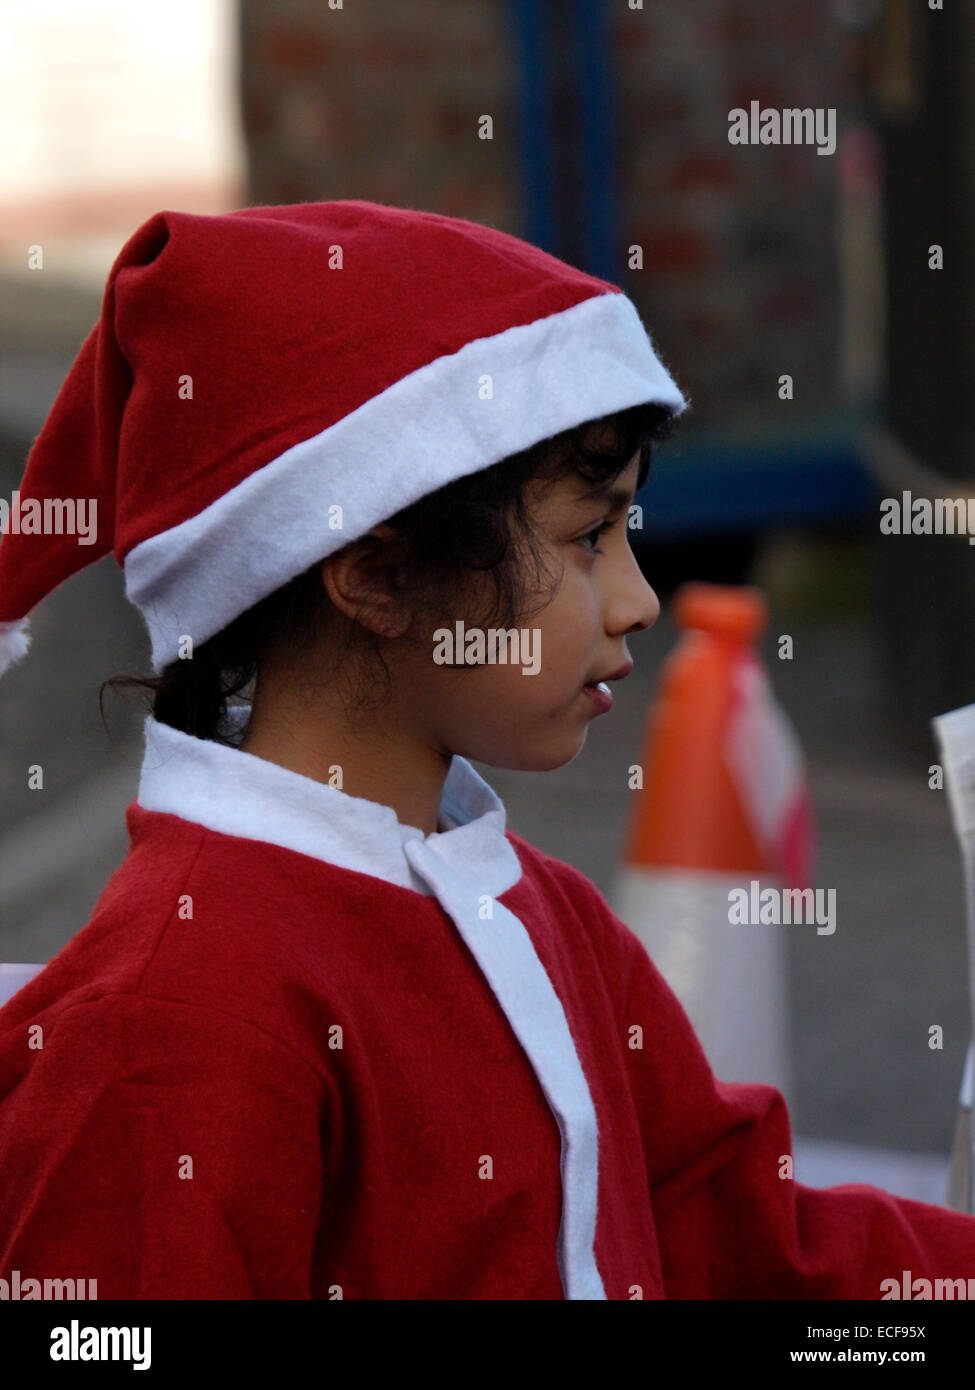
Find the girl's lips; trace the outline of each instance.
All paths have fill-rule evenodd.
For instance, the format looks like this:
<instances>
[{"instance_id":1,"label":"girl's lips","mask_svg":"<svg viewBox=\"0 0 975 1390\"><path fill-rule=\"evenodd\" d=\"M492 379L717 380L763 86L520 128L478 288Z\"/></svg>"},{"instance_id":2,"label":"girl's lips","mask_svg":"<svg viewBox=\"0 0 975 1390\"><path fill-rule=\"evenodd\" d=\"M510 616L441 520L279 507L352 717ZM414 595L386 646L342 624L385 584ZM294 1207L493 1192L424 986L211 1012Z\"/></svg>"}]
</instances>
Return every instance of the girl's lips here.
<instances>
[{"instance_id":1,"label":"girl's lips","mask_svg":"<svg viewBox=\"0 0 975 1390\"><path fill-rule=\"evenodd\" d=\"M634 664L632 659L628 659L623 665L612 672L604 675L603 681L622 679L629 675L633 668Z\"/></svg>"},{"instance_id":2,"label":"girl's lips","mask_svg":"<svg viewBox=\"0 0 975 1390\"><path fill-rule=\"evenodd\" d=\"M607 712L612 706L613 700L612 693L604 681L594 685L586 685L582 688L596 706L599 712Z\"/></svg>"}]
</instances>

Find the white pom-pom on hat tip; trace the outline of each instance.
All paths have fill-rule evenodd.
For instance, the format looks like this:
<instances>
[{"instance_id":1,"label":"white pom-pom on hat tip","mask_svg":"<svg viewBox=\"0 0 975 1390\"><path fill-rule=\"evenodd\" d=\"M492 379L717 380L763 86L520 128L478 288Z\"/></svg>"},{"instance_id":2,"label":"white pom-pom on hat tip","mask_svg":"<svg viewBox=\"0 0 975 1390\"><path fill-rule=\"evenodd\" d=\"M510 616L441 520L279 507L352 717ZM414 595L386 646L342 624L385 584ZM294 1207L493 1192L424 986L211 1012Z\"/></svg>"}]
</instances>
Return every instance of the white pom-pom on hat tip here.
<instances>
[{"instance_id":1,"label":"white pom-pom on hat tip","mask_svg":"<svg viewBox=\"0 0 975 1390\"><path fill-rule=\"evenodd\" d=\"M27 653L30 643L29 618L8 622L0 621L0 677Z\"/></svg>"}]
</instances>

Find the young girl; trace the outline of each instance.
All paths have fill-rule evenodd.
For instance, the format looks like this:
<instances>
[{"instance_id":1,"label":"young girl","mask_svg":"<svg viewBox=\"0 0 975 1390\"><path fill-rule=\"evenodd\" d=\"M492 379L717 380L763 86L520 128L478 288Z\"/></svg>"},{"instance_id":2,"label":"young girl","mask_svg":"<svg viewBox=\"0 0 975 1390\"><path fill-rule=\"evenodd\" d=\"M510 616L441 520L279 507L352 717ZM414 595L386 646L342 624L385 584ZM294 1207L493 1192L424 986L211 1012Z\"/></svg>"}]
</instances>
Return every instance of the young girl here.
<instances>
[{"instance_id":1,"label":"young girl","mask_svg":"<svg viewBox=\"0 0 975 1390\"><path fill-rule=\"evenodd\" d=\"M0 556L0 641L6 665L26 652L26 615L56 584L112 548L150 632L156 677L138 797L126 810L131 846L83 930L0 1011L0 1278L87 1278L101 1299L882 1298L886 1278L975 1276L975 1219L857 1185L817 1191L791 1180L789 1118L778 1090L716 1081L682 1009L638 942L583 875L506 830L504 806L467 760L543 773L573 759L604 702L594 690L630 670L629 636L651 627L660 609L626 542L627 507L646 476L651 448L686 405L628 299L609 286L498 230L423 212L352 201L248 208L217 218L162 211L134 233L112 267L101 312L33 448ZM99 540L88 548L41 518L68 498L96 506Z\"/></svg>"}]
</instances>

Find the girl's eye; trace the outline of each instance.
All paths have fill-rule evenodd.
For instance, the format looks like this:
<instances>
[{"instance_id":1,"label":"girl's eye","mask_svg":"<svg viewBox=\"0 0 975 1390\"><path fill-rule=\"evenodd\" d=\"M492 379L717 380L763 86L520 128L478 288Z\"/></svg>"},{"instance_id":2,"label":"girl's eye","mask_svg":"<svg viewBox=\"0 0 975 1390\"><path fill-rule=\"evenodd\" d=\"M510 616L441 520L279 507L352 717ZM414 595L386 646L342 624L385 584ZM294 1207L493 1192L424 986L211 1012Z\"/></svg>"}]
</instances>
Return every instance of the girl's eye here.
<instances>
[{"instance_id":1,"label":"girl's eye","mask_svg":"<svg viewBox=\"0 0 975 1390\"><path fill-rule=\"evenodd\" d=\"M585 545L585 543L591 540L597 541L602 534L613 528L616 522L605 521L582 537L578 538L578 542ZM590 553L599 553L594 543Z\"/></svg>"}]
</instances>

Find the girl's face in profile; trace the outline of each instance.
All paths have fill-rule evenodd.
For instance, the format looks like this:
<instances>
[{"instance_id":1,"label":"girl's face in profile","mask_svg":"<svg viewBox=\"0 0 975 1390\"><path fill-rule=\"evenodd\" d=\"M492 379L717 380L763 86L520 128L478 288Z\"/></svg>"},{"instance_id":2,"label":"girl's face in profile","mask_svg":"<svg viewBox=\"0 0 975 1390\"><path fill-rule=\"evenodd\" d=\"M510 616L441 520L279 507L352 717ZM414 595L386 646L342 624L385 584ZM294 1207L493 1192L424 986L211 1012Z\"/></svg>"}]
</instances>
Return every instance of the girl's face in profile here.
<instances>
[{"instance_id":1,"label":"girl's face in profile","mask_svg":"<svg viewBox=\"0 0 975 1390\"><path fill-rule=\"evenodd\" d=\"M411 684L424 703L441 749L494 766L520 770L550 770L572 760L582 748L590 722L601 712L584 688L632 662L625 637L651 627L661 613L657 596L644 578L628 542L627 520L639 473L637 455L610 486L622 495L612 502L599 495L586 498L581 480L572 475L543 494L536 489L530 497L535 523L546 550L555 591L545 609L536 609L518 628L518 645L501 645L493 661L463 665L463 649L455 648L456 667L431 664L426 679L417 671Z\"/></svg>"},{"instance_id":2,"label":"girl's face in profile","mask_svg":"<svg viewBox=\"0 0 975 1390\"><path fill-rule=\"evenodd\" d=\"M469 626L464 612L484 613L496 595L490 576L472 571L471 594L443 597L435 621L420 620L396 573L395 548L347 546L323 564L322 575L331 603L348 618L369 622L388 639L384 655L391 688L380 708L351 714L343 684L334 677L343 656L327 638L299 650L286 649L260 670L243 750L320 781L330 781L336 765L343 769L343 791L393 807L401 823L434 832L445 779L454 754L495 767L529 771L549 771L570 762L582 749L589 725L601 710L584 688L631 664L625 638L653 625L661 608L630 550L626 522L638 475L638 455L614 481L615 499L584 494L582 481L574 474L555 485L534 485L525 500L538 540L543 574L525 573L526 588L539 581L548 587L527 597L525 618L507 630L514 641L493 642L489 631ZM444 630L454 633L453 650L444 652ZM373 529L381 537L392 529L385 523ZM482 649L468 645L472 632Z\"/></svg>"}]
</instances>

